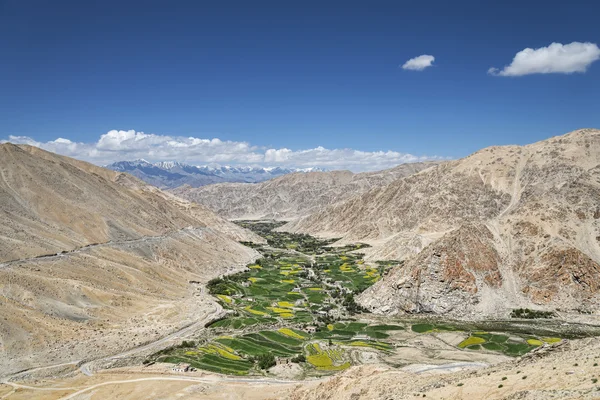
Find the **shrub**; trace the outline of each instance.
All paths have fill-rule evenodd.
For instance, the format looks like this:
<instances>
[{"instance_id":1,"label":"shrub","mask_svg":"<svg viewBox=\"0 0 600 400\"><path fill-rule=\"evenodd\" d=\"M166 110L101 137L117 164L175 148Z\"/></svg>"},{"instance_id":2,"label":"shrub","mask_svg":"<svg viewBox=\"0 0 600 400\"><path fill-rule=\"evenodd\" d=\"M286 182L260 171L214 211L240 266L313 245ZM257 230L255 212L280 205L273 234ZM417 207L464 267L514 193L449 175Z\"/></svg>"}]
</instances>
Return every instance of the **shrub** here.
<instances>
[{"instance_id":1,"label":"shrub","mask_svg":"<svg viewBox=\"0 0 600 400\"><path fill-rule=\"evenodd\" d=\"M303 353L291 359L292 362L297 363L306 362L306 358Z\"/></svg>"},{"instance_id":2,"label":"shrub","mask_svg":"<svg viewBox=\"0 0 600 400\"><path fill-rule=\"evenodd\" d=\"M499 386L498 384L498 388L502 388L503 386L501 383Z\"/></svg>"},{"instance_id":3,"label":"shrub","mask_svg":"<svg viewBox=\"0 0 600 400\"><path fill-rule=\"evenodd\" d=\"M513 309L509 317L514 318L533 319L542 318L552 318L555 316L554 312L548 311L542 311L534 310L526 308L521 308L517 309Z\"/></svg>"},{"instance_id":4,"label":"shrub","mask_svg":"<svg viewBox=\"0 0 600 400\"><path fill-rule=\"evenodd\" d=\"M250 360L257 363L259 368L265 370L275 365L276 363L274 355L270 353L265 353L267 354L262 354L255 357L250 358Z\"/></svg>"}]
</instances>

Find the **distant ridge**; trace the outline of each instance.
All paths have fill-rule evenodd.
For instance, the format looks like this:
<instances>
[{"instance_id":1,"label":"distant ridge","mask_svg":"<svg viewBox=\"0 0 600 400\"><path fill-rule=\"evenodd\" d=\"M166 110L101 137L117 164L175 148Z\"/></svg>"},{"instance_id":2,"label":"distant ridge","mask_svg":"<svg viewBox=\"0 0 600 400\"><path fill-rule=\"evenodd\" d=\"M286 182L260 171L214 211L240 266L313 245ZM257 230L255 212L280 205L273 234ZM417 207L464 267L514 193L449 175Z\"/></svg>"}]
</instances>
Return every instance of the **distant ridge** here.
<instances>
[{"instance_id":1,"label":"distant ridge","mask_svg":"<svg viewBox=\"0 0 600 400\"><path fill-rule=\"evenodd\" d=\"M215 183L233 182L252 183L261 182L290 173L303 172L324 171L320 168L296 168L236 166L213 166L205 165L197 166L175 161L164 161L152 163L143 159L139 159L131 161L117 161L104 167L119 172L126 172L148 183L163 189L173 188L184 185L188 185L192 187L199 187Z\"/></svg>"},{"instance_id":2,"label":"distant ridge","mask_svg":"<svg viewBox=\"0 0 600 400\"><path fill-rule=\"evenodd\" d=\"M397 179L411 175L439 164L438 162L419 162L417 163L406 163L387 170L354 174L348 170L328 171L318 171L286 174L270 180L254 184L240 183L222 183L196 188L186 185L170 190L176 195L191 201L204 205L223 217L234 219L291 219L318 211L324 207L379 186L385 185Z\"/></svg>"}]
</instances>

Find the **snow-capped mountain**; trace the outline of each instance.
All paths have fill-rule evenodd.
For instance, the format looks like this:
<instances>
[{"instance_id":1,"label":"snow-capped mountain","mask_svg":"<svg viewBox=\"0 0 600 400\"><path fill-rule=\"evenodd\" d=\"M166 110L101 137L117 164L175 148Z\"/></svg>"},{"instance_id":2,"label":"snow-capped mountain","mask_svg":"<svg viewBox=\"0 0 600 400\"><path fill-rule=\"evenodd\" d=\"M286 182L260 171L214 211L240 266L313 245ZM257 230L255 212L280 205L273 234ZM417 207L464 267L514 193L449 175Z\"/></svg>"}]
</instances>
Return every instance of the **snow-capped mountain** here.
<instances>
[{"instance_id":1,"label":"snow-capped mountain","mask_svg":"<svg viewBox=\"0 0 600 400\"><path fill-rule=\"evenodd\" d=\"M168 188L174 188L186 184L194 187L198 187L214 183L229 182L236 182L257 183L290 173L299 172L324 171L319 168L306 168L302 169L274 167L256 167L244 166L240 167L230 166L196 166L174 161L165 161L152 163L142 159L131 161L118 161L104 167L117 171L129 173L151 184L163 189Z\"/></svg>"}]
</instances>

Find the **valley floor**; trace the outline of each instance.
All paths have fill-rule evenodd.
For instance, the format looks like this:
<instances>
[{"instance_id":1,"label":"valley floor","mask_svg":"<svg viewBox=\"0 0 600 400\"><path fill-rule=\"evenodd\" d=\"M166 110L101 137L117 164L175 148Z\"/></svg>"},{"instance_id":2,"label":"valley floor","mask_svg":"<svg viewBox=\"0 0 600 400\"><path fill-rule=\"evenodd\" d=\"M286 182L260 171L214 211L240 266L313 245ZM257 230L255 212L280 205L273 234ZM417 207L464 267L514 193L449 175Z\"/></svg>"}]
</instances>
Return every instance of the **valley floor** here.
<instances>
[{"instance_id":1,"label":"valley floor","mask_svg":"<svg viewBox=\"0 0 600 400\"><path fill-rule=\"evenodd\" d=\"M205 309L201 321L150 344L90 363L66 363L55 369L31 370L0 381L0 399L134 399L149 398L172 399L290 399L294 400L325 399L404 399L420 397L439 399L502 399L593 398L600 395L600 338L565 340L560 338L598 335L598 326L569 324L551 320L528 320L472 322L434 320L421 318L404 319L357 313L352 295L376 281L385 273L386 263L368 264L355 252L361 246L349 245L335 249L308 236L292 241L284 234L272 234L269 225L263 233L269 242L268 246L247 244L259 249L263 257L244 272L209 282L208 288L219 300L220 305L206 301L218 309ZM265 370L257 360L265 352L272 352L286 362ZM188 363L197 371L175 372L174 365ZM211 314L227 316L203 328ZM203 298L208 296L202 285L190 282ZM307 356L304 360L294 361L298 356Z\"/></svg>"},{"instance_id":2,"label":"valley floor","mask_svg":"<svg viewBox=\"0 0 600 400\"><path fill-rule=\"evenodd\" d=\"M570 341L545 348L522 357L488 367L474 370L452 371L423 367L415 368L394 369L384 365L369 365L354 367L336 376L299 382L274 379L227 377L220 375L199 372L188 375L179 375L169 372L165 365L156 365L149 367L132 367L105 371L90 377L80 375L72 378L31 382L24 384L14 383L0 384L0 399L24 399L63 400L72 399L101 400L115 398L129 400L146 398L175 399L247 399L251 400L274 399L306 400L327 399L333 400L360 399L384 399L388 400L424 398L431 399L525 399L531 400L560 399L591 399L600 398L600 386L597 382L600 377L600 340L595 338Z\"/></svg>"}]
</instances>

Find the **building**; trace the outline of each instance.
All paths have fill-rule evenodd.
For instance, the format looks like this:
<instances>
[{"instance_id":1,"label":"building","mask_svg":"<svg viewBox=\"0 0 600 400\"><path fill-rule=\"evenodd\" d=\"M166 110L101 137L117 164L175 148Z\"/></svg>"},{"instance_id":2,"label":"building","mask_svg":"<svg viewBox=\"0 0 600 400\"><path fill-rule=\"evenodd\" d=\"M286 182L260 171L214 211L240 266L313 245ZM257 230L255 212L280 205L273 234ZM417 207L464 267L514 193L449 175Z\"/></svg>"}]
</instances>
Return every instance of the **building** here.
<instances>
[{"instance_id":1,"label":"building","mask_svg":"<svg viewBox=\"0 0 600 400\"><path fill-rule=\"evenodd\" d=\"M192 367L188 364L187 364L182 363L178 364L174 367L172 369L173 372L191 372L195 370L196 369Z\"/></svg>"},{"instance_id":2,"label":"building","mask_svg":"<svg viewBox=\"0 0 600 400\"><path fill-rule=\"evenodd\" d=\"M304 330L305 332L310 333L315 333L317 329L316 328L315 326L307 326Z\"/></svg>"},{"instance_id":3,"label":"building","mask_svg":"<svg viewBox=\"0 0 600 400\"><path fill-rule=\"evenodd\" d=\"M291 363L291 361L289 358L283 357L276 357L275 359L276 365L286 365Z\"/></svg>"}]
</instances>

